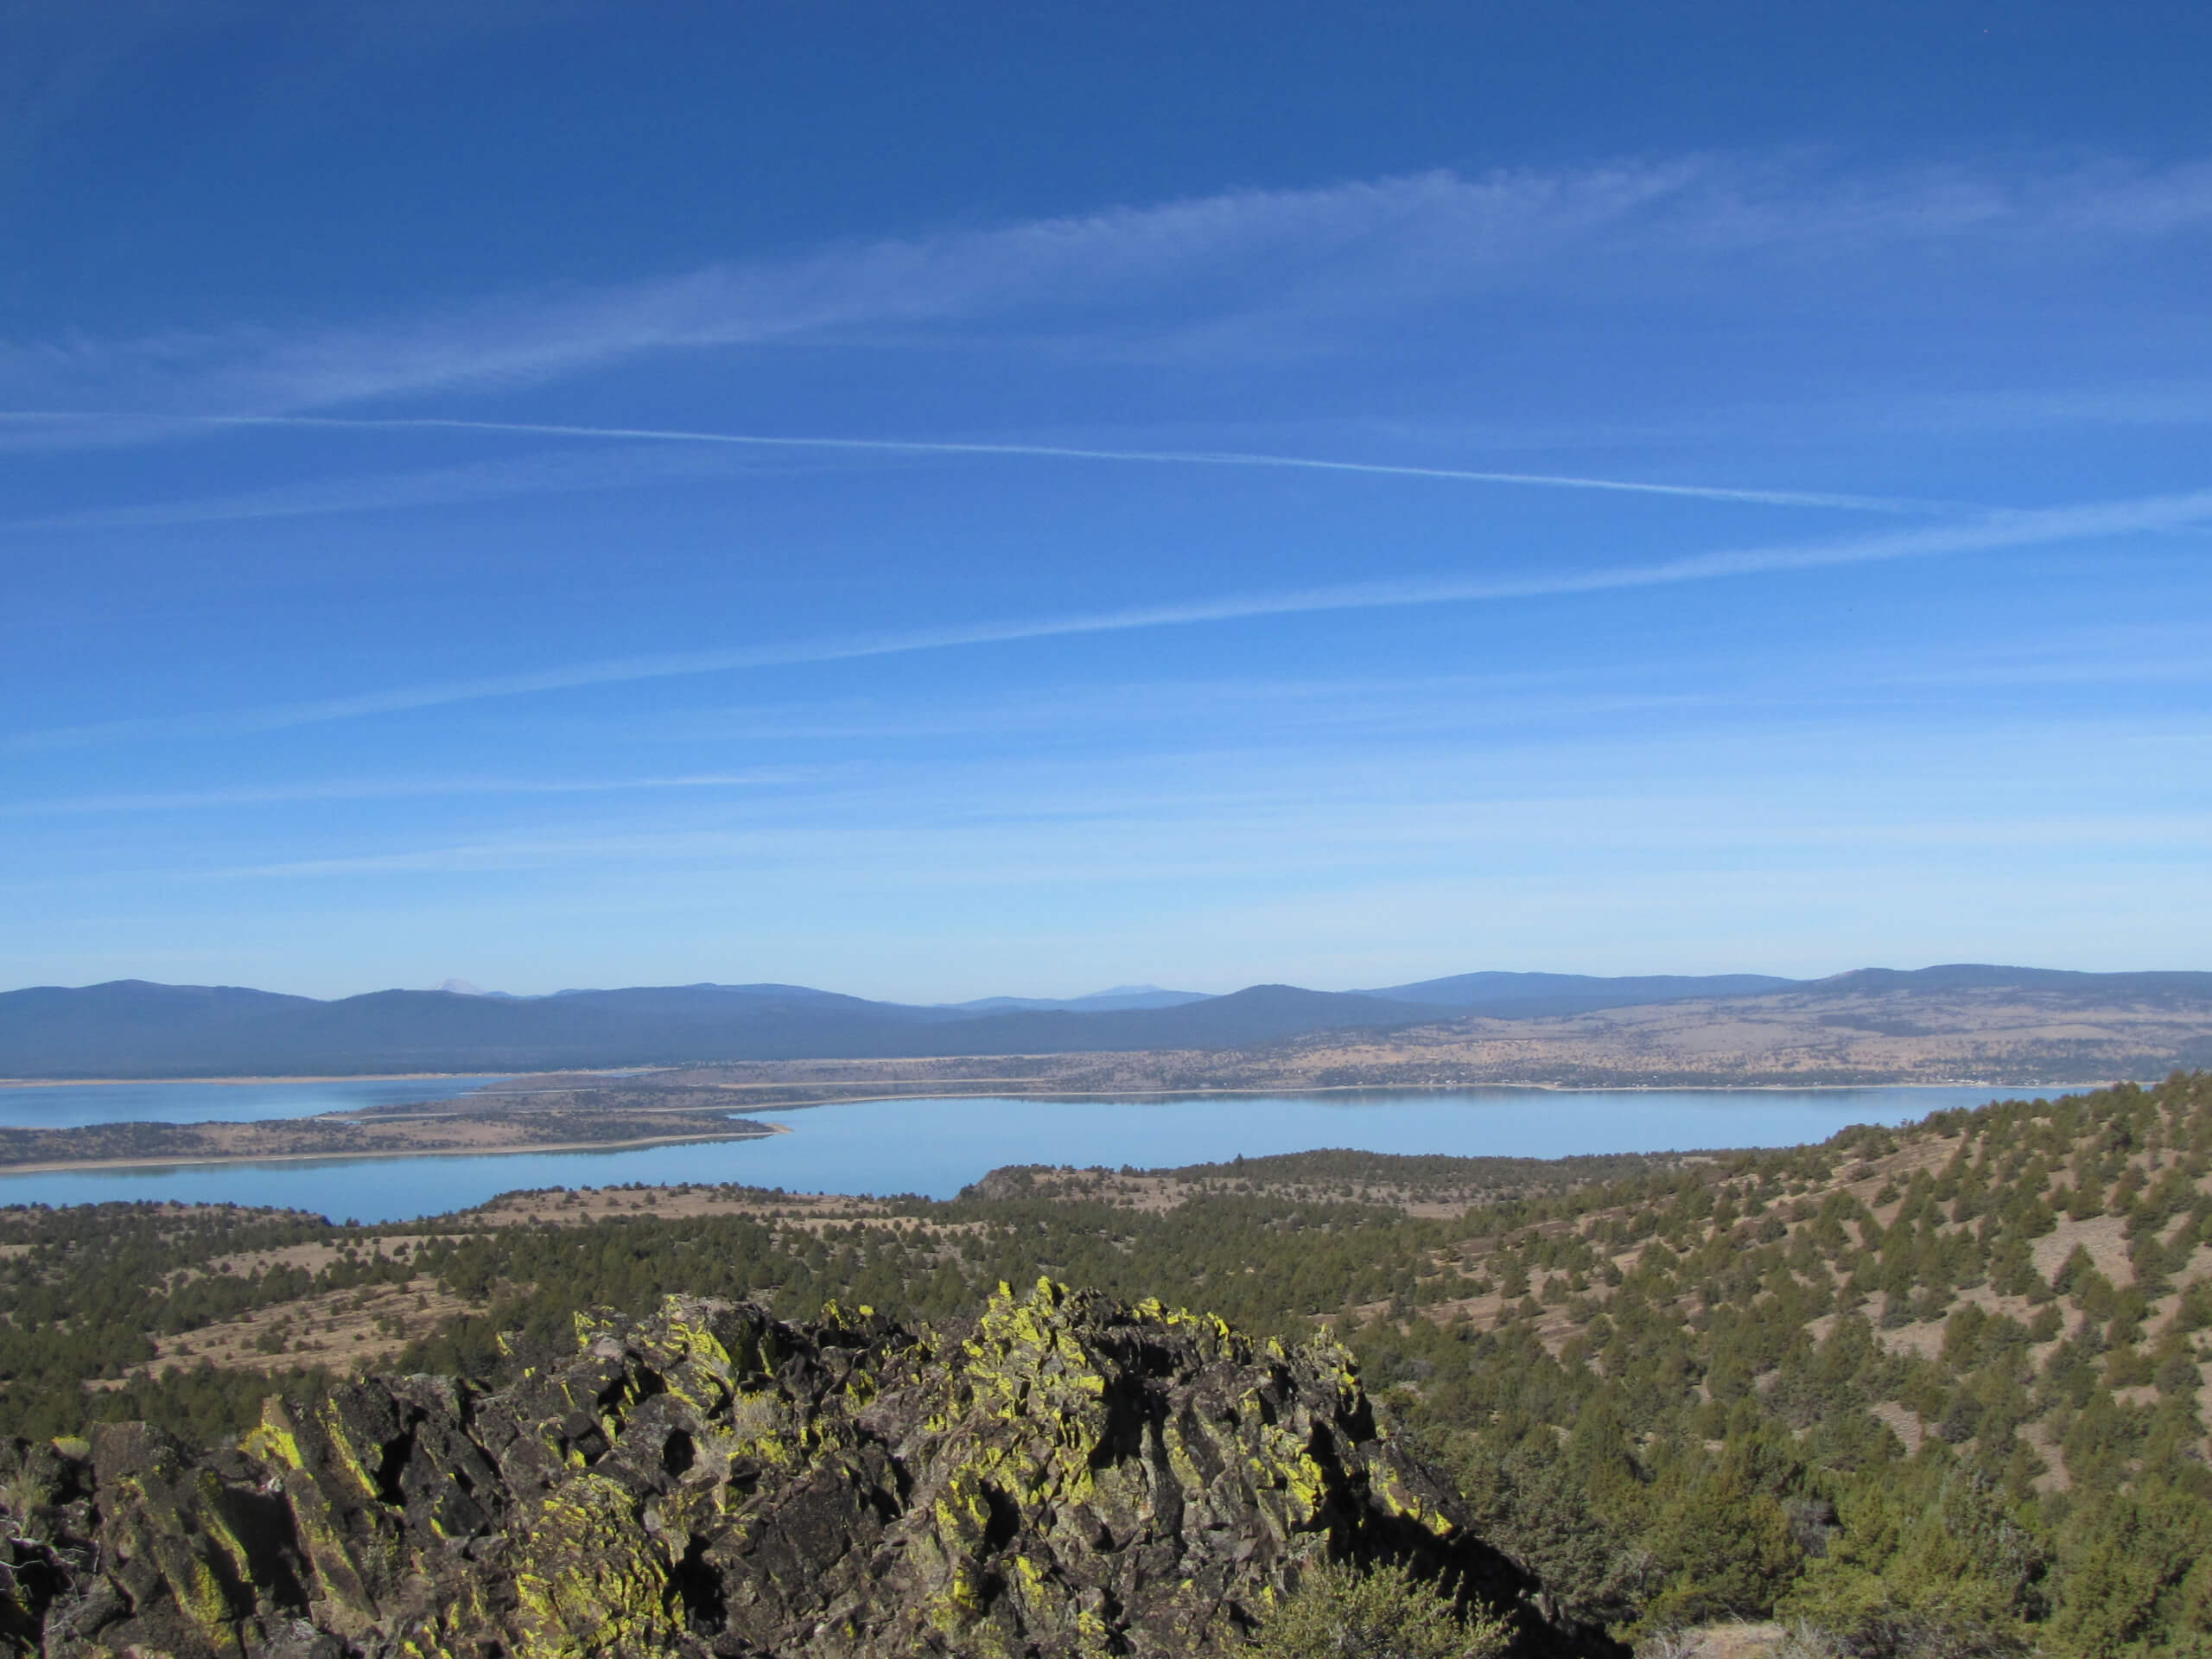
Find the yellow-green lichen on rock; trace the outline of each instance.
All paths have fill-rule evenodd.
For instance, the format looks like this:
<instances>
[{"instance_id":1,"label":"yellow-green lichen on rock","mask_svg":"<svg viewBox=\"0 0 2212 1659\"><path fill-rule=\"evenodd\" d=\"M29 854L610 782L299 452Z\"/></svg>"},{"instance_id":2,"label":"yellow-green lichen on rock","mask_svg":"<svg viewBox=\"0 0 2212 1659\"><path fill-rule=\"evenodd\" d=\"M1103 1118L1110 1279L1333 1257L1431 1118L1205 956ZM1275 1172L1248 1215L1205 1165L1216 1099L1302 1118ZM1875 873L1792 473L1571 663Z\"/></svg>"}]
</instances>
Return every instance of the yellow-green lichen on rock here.
<instances>
[{"instance_id":1,"label":"yellow-green lichen on rock","mask_svg":"<svg viewBox=\"0 0 2212 1659\"><path fill-rule=\"evenodd\" d=\"M639 1524L639 1507L630 1493L609 1480L587 1473L541 1501L516 1547L514 1580L522 1653L532 1659L602 1659L606 1655L664 1651L673 1639L669 1566L663 1550Z\"/></svg>"},{"instance_id":2,"label":"yellow-green lichen on rock","mask_svg":"<svg viewBox=\"0 0 2212 1659\"><path fill-rule=\"evenodd\" d=\"M382 1378L270 1406L239 1452L199 1464L119 1438L84 1471L41 1446L39 1478L59 1491L77 1478L97 1489L104 1570L132 1574L129 1616L70 1636L55 1652L160 1649L184 1658L342 1659L349 1650L427 1659L613 1659L632 1655L771 1655L790 1659L1003 1656L1007 1659L1156 1658L1236 1650L1309 1562L1404 1560L1505 1601L1522 1588L1516 1570L1471 1537L1452 1494L1380 1431L1347 1356L1332 1344L1253 1343L1214 1318L1044 1282L1018 1294L1003 1287L971 1320L918 1333L863 1309L785 1325L755 1306L673 1296L644 1319L602 1311L577 1321L575 1353L487 1395L447 1378ZM0 1636L60 1615L27 1602L0 1612Z\"/></svg>"}]
</instances>

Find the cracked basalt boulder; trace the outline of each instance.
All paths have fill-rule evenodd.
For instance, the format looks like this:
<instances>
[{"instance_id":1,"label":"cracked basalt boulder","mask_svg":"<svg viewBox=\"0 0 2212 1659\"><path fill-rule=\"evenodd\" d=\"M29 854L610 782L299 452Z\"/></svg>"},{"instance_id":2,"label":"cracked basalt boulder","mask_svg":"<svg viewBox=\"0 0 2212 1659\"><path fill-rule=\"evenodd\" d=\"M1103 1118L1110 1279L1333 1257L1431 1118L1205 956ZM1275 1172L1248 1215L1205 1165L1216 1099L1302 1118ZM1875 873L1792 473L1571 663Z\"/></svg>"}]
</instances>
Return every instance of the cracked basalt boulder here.
<instances>
[{"instance_id":1,"label":"cracked basalt boulder","mask_svg":"<svg viewBox=\"0 0 2212 1659\"><path fill-rule=\"evenodd\" d=\"M90 1442L0 1443L0 1483L15 1538L0 1585L0 1651L64 1656L594 1659L652 1654L900 1659L908 1655L1180 1656L1235 1649L1307 1565L1324 1559L1408 1561L1471 1597L1516 1609L1526 1648L1564 1646L1533 1613L1528 1575L1472 1535L1457 1497L1380 1428L1347 1354L1332 1344L1251 1343L1217 1319L1042 1284L1022 1298L1001 1292L971 1325L912 1333L868 1312L784 1325L753 1306L674 1297L652 1318L581 1319L575 1358L490 1394L440 1377L373 1378L310 1400L273 1399L238 1451L196 1456L145 1425L106 1426Z\"/></svg>"}]
</instances>

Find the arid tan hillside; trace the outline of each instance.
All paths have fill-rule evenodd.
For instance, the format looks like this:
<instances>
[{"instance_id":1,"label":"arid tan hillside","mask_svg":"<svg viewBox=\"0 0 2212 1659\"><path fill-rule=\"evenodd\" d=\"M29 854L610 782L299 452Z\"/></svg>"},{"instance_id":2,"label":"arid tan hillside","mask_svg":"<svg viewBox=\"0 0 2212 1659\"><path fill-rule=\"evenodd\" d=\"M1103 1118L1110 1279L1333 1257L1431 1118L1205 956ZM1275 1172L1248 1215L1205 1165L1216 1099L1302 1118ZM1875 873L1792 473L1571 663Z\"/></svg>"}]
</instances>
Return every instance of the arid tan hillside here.
<instances>
[{"instance_id":1,"label":"arid tan hillside","mask_svg":"<svg viewBox=\"0 0 2212 1659\"><path fill-rule=\"evenodd\" d=\"M1369 1082L1440 1066L1469 1081L1785 1084L1959 1081L2027 1085L2159 1075L2212 1054L2212 1002L2151 997L2089 1003L2069 993L1996 989L1790 992L1769 996L1670 1003L1526 1021L1475 1019L1374 1035L1325 1034L1287 1045L1287 1055L1307 1075Z\"/></svg>"},{"instance_id":2,"label":"arid tan hillside","mask_svg":"<svg viewBox=\"0 0 2212 1659\"><path fill-rule=\"evenodd\" d=\"M940 1058L762 1062L701 1068L664 1077L670 1085L718 1086L760 1103L788 1089L938 1092L963 1082L997 1091L1070 1092L1520 1084L1567 1086L1713 1086L1973 1083L2013 1088L2151 1078L2212 1059L2212 1000L2154 995L2091 1000L2075 991L1916 988L1798 991L1764 996L1681 1001L1539 1019L1456 1018L1397 1029L1337 1030L1246 1050Z\"/></svg>"}]
</instances>

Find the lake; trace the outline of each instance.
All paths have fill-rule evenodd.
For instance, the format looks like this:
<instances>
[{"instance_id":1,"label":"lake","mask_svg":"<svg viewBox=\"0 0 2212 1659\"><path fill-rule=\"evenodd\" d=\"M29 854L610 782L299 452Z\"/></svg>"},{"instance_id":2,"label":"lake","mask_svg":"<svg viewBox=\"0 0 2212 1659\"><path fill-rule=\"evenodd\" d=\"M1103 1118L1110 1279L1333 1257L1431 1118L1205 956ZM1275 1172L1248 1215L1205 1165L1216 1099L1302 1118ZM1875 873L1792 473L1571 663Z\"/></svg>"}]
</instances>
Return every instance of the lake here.
<instances>
[{"instance_id":1,"label":"lake","mask_svg":"<svg viewBox=\"0 0 2212 1659\"><path fill-rule=\"evenodd\" d=\"M242 1122L298 1117L377 1105L449 1099L506 1077L503 1074L415 1077L368 1077L245 1083L185 1082L127 1082L0 1087L0 1128L63 1128L124 1122Z\"/></svg>"},{"instance_id":2,"label":"lake","mask_svg":"<svg viewBox=\"0 0 2212 1659\"><path fill-rule=\"evenodd\" d=\"M1506 1088L1271 1096L1211 1096L1136 1101L964 1098L879 1101L746 1113L791 1130L772 1138L605 1151L186 1166L0 1177L0 1204L169 1199L293 1207L366 1222L406 1219L465 1208L516 1188L728 1181L792 1190L950 1197L995 1166L1027 1163L1164 1166L1334 1147L1386 1153L1554 1157L1576 1154L1789 1145L1820 1141L1853 1123L1900 1124L1939 1109L1978 1105L2005 1092L1980 1086L1797 1090L1549 1090ZM220 1085L168 1084L130 1088L194 1089Z\"/></svg>"}]
</instances>

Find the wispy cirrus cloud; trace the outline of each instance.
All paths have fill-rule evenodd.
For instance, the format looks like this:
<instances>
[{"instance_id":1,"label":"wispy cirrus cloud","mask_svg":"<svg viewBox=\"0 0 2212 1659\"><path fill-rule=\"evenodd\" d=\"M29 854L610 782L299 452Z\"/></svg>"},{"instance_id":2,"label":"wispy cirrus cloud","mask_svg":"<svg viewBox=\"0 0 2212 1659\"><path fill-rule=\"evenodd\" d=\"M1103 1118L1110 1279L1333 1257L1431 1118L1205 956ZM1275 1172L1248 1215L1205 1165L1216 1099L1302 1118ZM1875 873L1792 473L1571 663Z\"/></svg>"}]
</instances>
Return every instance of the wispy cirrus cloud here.
<instances>
[{"instance_id":1,"label":"wispy cirrus cloud","mask_svg":"<svg viewBox=\"0 0 2212 1659\"><path fill-rule=\"evenodd\" d=\"M1713 260L1779 259L1830 279L1885 250L1929 245L1999 260L2067 251L2091 259L2114 245L2189 234L2212 225L2212 164L2075 167L2035 172L1940 168L1859 175L1726 156L1465 177L1446 171L1300 190L1247 191L972 230L847 244L789 257L737 261L619 285L558 289L456 302L382 321L160 334L127 340L19 340L0 346L0 402L64 409L125 407L151 413L281 413L533 383L649 355L995 324L1042 337L1077 333L1141 350L1245 351L1255 346L1275 355L1335 352L1344 342L1321 319L1387 318L1436 302L1518 291L1630 292L1705 273Z\"/></svg>"},{"instance_id":2,"label":"wispy cirrus cloud","mask_svg":"<svg viewBox=\"0 0 2212 1659\"><path fill-rule=\"evenodd\" d=\"M775 767L669 776L591 779L533 779L490 777L407 779L343 779L285 785L232 786L197 790L99 794L0 803L0 819L74 817L105 814L443 798L591 795L766 787L819 779L827 769L817 767Z\"/></svg>"},{"instance_id":3,"label":"wispy cirrus cloud","mask_svg":"<svg viewBox=\"0 0 2212 1659\"><path fill-rule=\"evenodd\" d=\"M97 403L128 402L152 411L241 412L311 409L382 397L530 382L646 353L762 344L836 331L1136 306L1168 298L1211 309L1247 304L1254 270L1312 267L1362 248L1395 265L1446 234L1507 260L1680 190L1698 173L1696 162L1599 170L1570 177L1468 181L1444 174L1300 192L1248 192L969 232L842 245L792 257L730 263L619 286L511 296L378 323L283 331L265 326L130 340L21 343L0 351L0 385L16 401L59 402L98 387Z\"/></svg>"},{"instance_id":4,"label":"wispy cirrus cloud","mask_svg":"<svg viewBox=\"0 0 2212 1659\"><path fill-rule=\"evenodd\" d=\"M719 477L747 468L745 461L723 451L604 447L457 465L322 479L203 497L76 509L0 522L0 531L122 530L235 523L440 507L520 496L622 487L689 478Z\"/></svg>"},{"instance_id":5,"label":"wispy cirrus cloud","mask_svg":"<svg viewBox=\"0 0 2212 1659\"><path fill-rule=\"evenodd\" d=\"M741 826L644 824L441 841L174 871L175 877L207 880L458 875L521 869L658 867L709 873L804 872L809 892L823 886L988 886L1010 881L1156 881L1181 876L1238 880L1511 856L1541 867L1571 848L1586 852L1632 838L1641 851L1712 855L1716 848L1908 849L1972 861L1988 854L1992 817L1967 800L1944 799L1907 821L1887 817L1878 804L1846 811L1814 785L1825 774L1809 757L1800 777L1736 778L1702 791L1681 787L1686 774L1711 782L1718 756L1694 743L1669 746L1674 775L1636 768L1641 748L1616 741L1588 746L1573 788L1541 788L1517 776L1503 787L1453 788L1427 756L1400 751L1325 766L1253 770L1236 752L1183 757L1190 769L1156 792L1101 788L1085 767L1028 777L1018 792L970 777L937 791L904 787L853 802L835 828L770 819ZM2005 845L2185 858L2212 826L2204 810L2115 807L2005 812ZM1997 732L1990 737L2027 756L2050 734ZM1313 834L1315 800L1331 803L1330 830ZM1924 743L1912 762L1939 770L1944 760ZM1745 833L1745 807L1758 800L1758 836ZM1617 779L1610 789L1589 788L1592 774ZM1408 789L1409 766L1427 787ZM1884 734L1913 749L1908 734Z\"/></svg>"},{"instance_id":6,"label":"wispy cirrus cloud","mask_svg":"<svg viewBox=\"0 0 2212 1659\"><path fill-rule=\"evenodd\" d=\"M619 683L1071 637L1324 613L1569 596L1974 553L2190 528L2212 522L2212 489L2183 493L1986 514L1970 521L1865 536L1719 550L1655 563L1498 576L1486 575L1319 586L1120 608L717 650L632 656L207 715L162 715L22 733L0 739L0 748L19 752L152 738L236 736L487 700Z\"/></svg>"}]
</instances>

